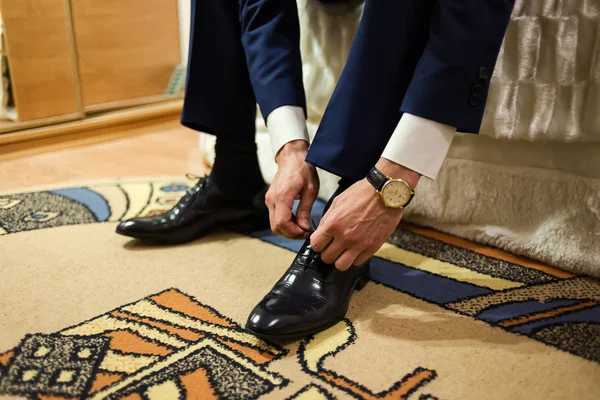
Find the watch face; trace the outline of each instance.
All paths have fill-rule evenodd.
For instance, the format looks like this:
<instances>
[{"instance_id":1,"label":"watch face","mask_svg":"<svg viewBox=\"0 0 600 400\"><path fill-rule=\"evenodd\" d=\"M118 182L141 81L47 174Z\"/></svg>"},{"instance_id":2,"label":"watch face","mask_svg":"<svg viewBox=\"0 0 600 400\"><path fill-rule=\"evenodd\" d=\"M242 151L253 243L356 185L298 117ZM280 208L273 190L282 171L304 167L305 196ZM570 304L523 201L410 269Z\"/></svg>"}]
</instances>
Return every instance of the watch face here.
<instances>
[{"instance_id":1,"label":"watch face","mask_svg":"<svg viewBox=\"0 0 600 400\"><path fill-rule=\"evenodd\" d=\"M405 182L399 181L391 180L384 186L381 193L385 204L387 207L396 208L400 208L405 206L411 200L412 191Z\"/></svg>"}]
</instances>

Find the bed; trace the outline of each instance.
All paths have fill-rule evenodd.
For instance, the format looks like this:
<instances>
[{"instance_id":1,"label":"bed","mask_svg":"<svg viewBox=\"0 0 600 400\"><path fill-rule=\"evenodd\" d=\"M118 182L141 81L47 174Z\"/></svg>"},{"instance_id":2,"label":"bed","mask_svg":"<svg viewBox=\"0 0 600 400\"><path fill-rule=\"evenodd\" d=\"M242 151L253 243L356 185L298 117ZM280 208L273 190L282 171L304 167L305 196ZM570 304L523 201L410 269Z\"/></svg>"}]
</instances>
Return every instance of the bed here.
<instances>
[{"instance_id":1,"label":"bed","mask_svg":"<svg viewBox=\"0 0 600 400\"><path fill-rule=\"evenodd\" d=\"M493 77L480 136L459 132L437 180L422 179L417 188L416 200L406 211L404 220L493 246L571 271L600 277L600 0L517 0ZM361 16L361 2L324 5L314 0L298 0L302 29L302 47L309 116L309 131L313 136L342 69ZM275 169L267 132L260 115L257 120L260 162L266 179L272 179ZM325 199L333 192L338 178L320 172L322 185L320 196ZM209 161L213 156L214 139L206 134L200 140Z\"/></svg>"}]
</instances>

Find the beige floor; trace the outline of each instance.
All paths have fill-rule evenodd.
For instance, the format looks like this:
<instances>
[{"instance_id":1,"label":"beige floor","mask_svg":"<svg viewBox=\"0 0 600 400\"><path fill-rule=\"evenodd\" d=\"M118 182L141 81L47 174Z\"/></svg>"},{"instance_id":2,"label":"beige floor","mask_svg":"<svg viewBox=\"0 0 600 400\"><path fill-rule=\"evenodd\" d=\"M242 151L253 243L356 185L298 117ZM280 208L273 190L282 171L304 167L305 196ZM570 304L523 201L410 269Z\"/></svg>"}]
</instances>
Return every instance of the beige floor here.
<instances>
[{"instance_id":1,"label":"beige floor","mask_svg":"<svg viewBox=\"0 0 600 400\"><path fill-rule=\"evenodd\" d=\"M0 191L26 187L64 182L110 178L142 176L173 175L189 173L200 175L206 172L201 153L198 146L198 133L181 126L174 120L136 129L133 135L98 143L80 145L76 143L74 148L72 142L46 145L43 153L39 154L33 149L27 149L8 156L4 155L0 158Z\"/></svg>"}]
</instances>

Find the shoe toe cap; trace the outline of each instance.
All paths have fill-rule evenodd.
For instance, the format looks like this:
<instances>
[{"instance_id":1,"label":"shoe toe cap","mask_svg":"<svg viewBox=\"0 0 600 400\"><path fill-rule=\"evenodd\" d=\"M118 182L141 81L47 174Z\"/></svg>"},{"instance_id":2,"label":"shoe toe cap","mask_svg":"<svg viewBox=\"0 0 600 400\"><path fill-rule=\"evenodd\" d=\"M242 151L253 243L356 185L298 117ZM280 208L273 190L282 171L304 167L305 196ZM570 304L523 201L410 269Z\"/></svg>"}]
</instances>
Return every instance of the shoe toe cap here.
<instances>
[{"instance_id":1,"label":"shoe toe cap","mask_svg":"<svg viewBox=\"0 0 600 400\"><path fill-rule=\"evenodd\" d=\"M305 331L318 322L317 315L310 311L302 309L292 302L274 298L269 299L265 299L258 305L254 309L249 316L247 321L246 328L256 334L268 336L285 336L294 335Z\"/></svg>"},{"instance_id":2,"label":"shoe toe cap","mask_svg":"<svg viewBox=\"0 0 600 400\"><path fill-rule=\"evenodd\" d=\"M131 220L130 220L119 223L116 229L117 233L126 235L133 234L137 232L139 232L140 225L139 221Z\"/></svg>"},{"instance_id":3,"label":"shoe toe cap","mask_svg":"<svg viewBox=\"0 0 600 400\"><path fill-rule=\"evenodd\" d=\"M119 234L127 236L133 236L142 235L148 233L153 233L156 229L156 225L152 219L141 218L132 220L124 221L118 224L116 231Z\"/></svg>"},{"instance_id":4,"label":"shoe toe cap","mask_svg":"<svg viewBox=\"0 0 600 400\"><path fill-rule=\"evenodd\" d=\"M255 308L250 315L246 325L247 329L259 334L271 335L286 334L295 328L295 318L289 313L290 309L287 313L281 306L281 301L277 299L265 299L258 305Z\"/></svg>"},{"instance_id":5,"label":"shoe toe cap","mask_svg":"<svg viewBox=\"0 0 600 400\"><path fill-rule=\"evenodd\" d=\"M117 226L116 231L119 233L127 232L129 230L135 225L134 222L135 221L127 220L129 221L124 221L119 223Z\"/></svg>"},{"instance_id":6,"label":"shoe toe cap","mask_svg":"<svg viewBox=\"0 0 600 400\"><path fill-rule=\"evenodd\" d=\"M259 334L276 334L280 329L281 322L278 316L268 314L262 309L256 308L250 315L246 324L246 329Z\"/></svg>"}]
</instances>

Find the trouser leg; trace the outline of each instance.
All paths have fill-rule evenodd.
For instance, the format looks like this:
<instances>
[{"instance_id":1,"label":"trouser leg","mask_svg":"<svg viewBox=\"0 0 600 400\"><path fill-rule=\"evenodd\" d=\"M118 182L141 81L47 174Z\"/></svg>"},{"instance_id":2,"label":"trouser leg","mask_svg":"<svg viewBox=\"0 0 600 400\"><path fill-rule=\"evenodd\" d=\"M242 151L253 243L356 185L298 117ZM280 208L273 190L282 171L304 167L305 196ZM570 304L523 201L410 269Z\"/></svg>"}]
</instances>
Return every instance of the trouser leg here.
<instances>
[{"instance_id":1,"label":"trouser leg","mask_svg":"<svg viewBox=\"0 0 600 400\"><path fill-rule=\"evenodd\" d=\"M256 102L250 79L241 37L241 28L237 0L192 0L190 49L184 106L181 120L182 124L193 129L220 136L250 137L254 142L256 110Z\"/></svg>"}]
</instances>

